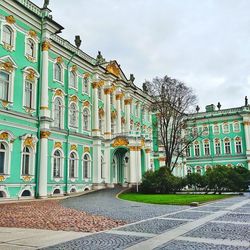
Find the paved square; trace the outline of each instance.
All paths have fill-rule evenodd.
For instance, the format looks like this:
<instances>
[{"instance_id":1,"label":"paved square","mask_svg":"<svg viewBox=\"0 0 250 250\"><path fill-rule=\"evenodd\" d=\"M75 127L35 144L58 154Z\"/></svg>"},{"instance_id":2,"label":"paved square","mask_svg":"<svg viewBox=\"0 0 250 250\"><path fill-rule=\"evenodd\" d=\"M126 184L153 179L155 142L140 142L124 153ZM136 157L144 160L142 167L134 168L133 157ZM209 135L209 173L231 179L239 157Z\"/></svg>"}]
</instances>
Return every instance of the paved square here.
<instances>
[{"instance_id":1,"label":"paved square","mask_svg":"<svg viewBox=\"0 0 250 250\"><path fill-rule=\"evenodd\" d=\"M165 218L170 218L185 219L183 220L188 219L198 219L202 217L206 216L210 214L209 212L199 212L187 211L185 212L181 212L171 215L166 216Z\"/></svg>"}]
</instances>

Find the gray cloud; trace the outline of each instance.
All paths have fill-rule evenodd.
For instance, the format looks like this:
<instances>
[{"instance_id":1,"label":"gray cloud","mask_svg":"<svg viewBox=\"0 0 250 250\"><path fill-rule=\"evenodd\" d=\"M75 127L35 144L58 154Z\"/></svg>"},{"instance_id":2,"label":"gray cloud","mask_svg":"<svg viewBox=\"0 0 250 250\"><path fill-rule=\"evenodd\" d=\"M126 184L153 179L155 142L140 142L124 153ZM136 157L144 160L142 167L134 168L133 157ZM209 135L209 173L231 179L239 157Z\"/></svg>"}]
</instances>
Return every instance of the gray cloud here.
<instances>
[{"instance_id":1,"label":"gray cloud","mask_svg":"<svg viewBox=\"0 0 250 250\"><path fill-rule=\"evenodd\" d=\"M244 104L244 96L250 94L250 62L249 58L250 44L250 17L249 13L250 1L246 0L156 0L96 0L86 1L76 0L72 1L64 0L51 0L50 7L55 20L65 27L62 36L73 42L74 34L80 34L83 40L82 49L94 57L100 49L107 60L117 59L126 74L135 73L137 85L141 85L145 79L150 80L154 77L167 75L184 81L195 91L199 98L200 106L220 101L225 108ZM38 5L42 5L43 0L34 0Z\"/></svg>"}]
</instances>

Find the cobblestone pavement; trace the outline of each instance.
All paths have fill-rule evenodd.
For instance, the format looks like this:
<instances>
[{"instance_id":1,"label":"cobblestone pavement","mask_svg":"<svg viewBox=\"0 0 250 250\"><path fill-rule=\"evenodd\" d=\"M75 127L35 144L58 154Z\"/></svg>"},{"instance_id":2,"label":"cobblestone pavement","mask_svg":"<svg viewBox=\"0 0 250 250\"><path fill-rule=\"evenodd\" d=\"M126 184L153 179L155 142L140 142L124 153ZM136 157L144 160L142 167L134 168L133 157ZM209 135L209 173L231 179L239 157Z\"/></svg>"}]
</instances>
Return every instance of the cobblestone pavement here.
<instances>
[{"instance_id":1,"label":"cobblestone pavement","mask_svg":"<svg viewBox=\"0 0 250 250\"><path fill-rule=\"evenodd\" d=\"M72 207L80 209L88 208L88 212L98 213L100 210L102 215L109 215L113 218L126 218L133 222L124 226L100 233L84 237L61 244L47 248L51 250L56 249L69 249L114 250L118 249L139 250L155 249L158 250L164 249L169 250L197 250L201 249L238 250L250 250L250 199L249 194L239 197L231 198L227 200L219 201L195 208L188 207L162 206L153 205L139 204L140 210L135 209L136 216L132 213L131 209L135 208L133 202L120 201L114 199L115 190L111 191L103 191L90 195L86 201L90 202L92 195L96 198L99 197L100 201L95 201L95 205L107 206L106 210L103 208L91 208L91 204L81 205L84 201L85 197L79 197L76 202L72 199ZM62 204L70 206L69 200ZM142 214L145 213L151 216L148 218ZM112 212L108 212L109 207L111 207ZM162 212L158 212L160 208L162 208ZM107 204L104 197L107 197Z\"/></svg>"}]
</instances>

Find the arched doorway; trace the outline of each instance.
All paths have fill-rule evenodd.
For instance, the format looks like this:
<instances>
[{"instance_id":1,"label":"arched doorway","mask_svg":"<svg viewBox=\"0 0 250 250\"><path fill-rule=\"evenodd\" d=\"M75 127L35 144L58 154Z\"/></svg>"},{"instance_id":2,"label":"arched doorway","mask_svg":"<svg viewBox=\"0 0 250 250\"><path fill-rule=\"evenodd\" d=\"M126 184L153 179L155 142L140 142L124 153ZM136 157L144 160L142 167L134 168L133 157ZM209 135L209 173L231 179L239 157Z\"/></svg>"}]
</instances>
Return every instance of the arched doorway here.
<instances>
[{"instance_id":1,"label":"arched doorway","mask_svg":"<svg viewBox=\"0 0 250 250\"><path fill-rule=\"evenodd\" d=\"M128 149L123 147L119 147L121 148L116 148L114 151L112 159L112 171L111 169L112 177L112 182L115 184L125 184L123 183L127 182L128 174L128 170L129 154Z\"/></svg>"}]
</instances>

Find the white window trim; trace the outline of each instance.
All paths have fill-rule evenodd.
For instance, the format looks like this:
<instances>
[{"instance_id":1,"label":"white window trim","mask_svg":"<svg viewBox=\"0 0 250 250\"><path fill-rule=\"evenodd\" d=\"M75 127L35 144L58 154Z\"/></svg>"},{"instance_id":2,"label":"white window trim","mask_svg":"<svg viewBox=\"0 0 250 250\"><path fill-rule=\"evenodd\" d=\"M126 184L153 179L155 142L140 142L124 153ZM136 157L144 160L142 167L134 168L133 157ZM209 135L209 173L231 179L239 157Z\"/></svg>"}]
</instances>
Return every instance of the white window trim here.
<instances>
[{"instance_id":1,"label":"white window trim","mask_svg":"<svg viewBox=\"0 0 250 250\"><path fill-rule=\"evenodd\" d=\"M231 155L232 154L232 150L231 139L229 138L224 138L223 140L224 154L225 155ZM229 139L230 147L230 154L227 154L226 151L226 146L225 145L226 141L224 140Z\"/></svg>"},{"instance_id":2,"label":"white window trim","mask_svg":"<svg viewBox=\"0 0 250 250\"><path fill-rule=\"evenodd\" d=\"M82 83L82 94L84 94L88 96L90 96L90 77L84 78L83 76L81 81ZM87 82L87 92L84 90L86 90L85 87L85 79Z\"/></svg>"},{"instance_id":3,"label":"white window trim","mask_svg":"<svg viewBox=\"0 0 250 250\"><path fill-rule=\"evenodd\" d=\"M6 153L4 165L4 171L3 175L6 176L8 176L9 178L10 174L11 159L12 145L12 144L4 140L0 140L0 144L1 143L5 144L6 148Z\"/></svg>"},{"instance_id":4,"label":"white window trim","mask_svg":"<svg viewBox=\"0 0 250 250\"><path fill-rule=\"evenodd\" d=\"M81 114L82 118L82 131L85 132L90 132L91 128L91 110L87 107L83 107L82 112L82 116ZM83 125L84 123L84 110L87 110L88 112L88 126L87 130L85 129Z\"/></svg>"},{"instance_id":5,"label":"white window trim","mask_svg":"<svg viewBox=\"0 0 250 250\"><path fill-rule=\"evenodd\" d=\"M52 103L52 108L53 112L51 112L52 114L52 120L53 118L52 126L56 128L54 124L55 116L54 107L55 103L55 99L58 98L62 101L62 108L63 106L62 114L62 118L61 116L62 122L61 127L58 129L64 129L64 124L65 126L64 121L65 117L64 114L65 108L64 97L63 99L64 95L64 93L62 90L63 96L63 97L56 95L54 95Z\"/></svg>"},{"instance_id":6,"label":"white window trim","mask_svg":"<svg viewBox=\"0 0 250 250\"><path fill-rule=\"evenodd\" d=\"M194 142L193 147L194 153L194 157L200 157L201 155L201 149L199 141L196 145ZM199 155L198 156L196 155L195 146L198 145L199 147Z\"/></svg>"},{"instance_id":7,"label":"white window trim","mask_svg":"<svg viewBox=\"0 0 250 250\"><path fill-rule=\"evenodd\" d=\"M229 134L230 132L230 123L223 123L222 126L222 130L224 134ZM224 128L224 124L227 124L228 126L228 131L226 132Z\"/></svg>"},{"instance_id":8,"label":"white window trim","mask_svg":"<svg viewBox=\"0 0 250 250\"><path fill-rule=\"evenodd\" d=\"M77 178L78 180L79 173L78 175L79 167L79 156L77 151L76 150L72 150L69 152L68 159L68 174L67 172L68 179L70 179L73 183ZM75 177L70 177L70 155L71 153L75 153L76 155L76 159L75 157L76 162L75 171Z\"/></svg>"},{"instance_id":9,"label":"white window trim","mask_svg":"<svg viewBox=\"0 0 250 250\"><path fill-rule=\"evenodd\" d=\"M222 144L220 139L219 139L220 147L220 154L216 154L216 141L215 140L219 138L217 138L215 138L214 141L214 155L217 156L222 155L222 151L221 144Z\"/></svg>"},{"instance_id":10,"label":"white window trim","mask_svg":"<svg viewBox=\"0 0 250 250\"><path fill-rule=\"evenodd\" d=\"M1 24L1 42L0 42L3 47L7 50L11 52L15 51L16 47L16 29L15 24L10 24L5 21L2 21ZM11 45L11 49L8 49L6 45L4 44L3 39L3 27L5 26L9 27L12 31L13 32L12 35L12 39L13 43Z\"/></svg>"},{"instance_id":11,"label":"white window trim","mask_svg":"<svg viewBox=\"0 0 250 250\"><path fill-rule=\"evenodd\" d=\"M69 105L69 109L68 116L69 114L68 121L68 127L72 129L73 130L74 130L78 131L79 127L79 108L76 102L71 101ZM77 126L75 127L71 126L70 117L70 109L71 111L70 106L73 104L77 105L76 106L76 110L77 114L76 119L77 119L76 124Z\"/></svg>"},{"instance_id":12,"label":"white window trim","mask_svg":"<svg viewBox=\"0 0 250 250\"><path fill-rule=\"evenodd\" d=\"M241 132L241 124L238 120L238 122L234 122L233 123L233 132L237 133ZM235 130L235 126L234 125L237 123L238 123L239 129L240 130Z\"/></svg>"},{"instance_id":13,"label":"white window trim","mask_svg":"<svg viewBox=\"0 0 250 250\"><path fill-rule=\"evenodd\" d=\"M219 124L215 124L218 126L218 132L216 132L214 128L215 128L215 125L213 125L213 134L217 135L220 134L220 125Z\"/></svg>"},{"instance_id":14,"label":"white window trim","mask_svg":"<svg viewBox=\"0 0 250 250\"><path fill-rule=\"evenodd\" d=\"M69 85L68 87L71 89L73 89L77 91L78 89L78 84L79 76L77 71L73 71L72 68L73 67L71 67L68 73ZM76 78L76 86L72 86L71 79L70 74L71 76L71 72L75 74Z\"/></svg>"},{"instance_id":15,"label":"white window trim","mask_svg":"<svg viewBox=\"0 0 250 250\"><path fill-rule=\"evenodd\" d=\"M56 180L54 181L58 182L64 178L64 164L65 156L63 150L60 148L57 148L53 149L51 156L51 180ZM54 164L53 166L54 160L54 155L55 151L56 151L59 150L61 154L61 159L62 159L60 167L60 171L61 175L60 177L54 177Z\"/></svg>"},{"instance_id":16,"label":"white window trim","mask_svg":"<svg viewBox=\"0 0 250 250\"><path fill-rule=\"evenodd\" d=\"M60 85L64 85L64 81L65 73L66 68L63 62L62 63L58 63L57 60L54 60L53 67L53 82L56 82L62 84ZM62 81L60 81L56 79L55 78L55 65L58 64L61 68L61 77ZM70 78L70 73L69 76Z\"/></svg>"},{"instance_id":17,"label":"white window trim","mask_svg":"<svg viewBox=\"0 0 250 250\"><path fill-rule=\"evenodd\" d=\"M29 81L33 83L31 84L34 84L33 95L34 95L32 99L32 105L31 109L36 110L37 102L37 90L38 80L40 76L39 74L34 68L30 67L25 67L27 68L23 69L23 99L22 97L23 101L23 108L29 108L25 106L25 101L26 99L25 94L25 90L26 78L29 72L28 69L29 71L29 69L34 71L35 73L35 77L34 81Z\"/></svg>"},{"instance_id":18,"label":"white window trim","mask_svg":"<svg viewBox=\"0 0 250 250\"><path fill-rule=\"evenodd\" d=\"M38 60L38 48L39 42L37 38L35 39L28 34L25 37L25 56L28 60L34 62L32 63L36 63ZM28 40L32 40L33 41L35 46L34 51L34 57L30 57L32 56L28 55L27 50Z\"/></svg>"},{"instance_id":19,"label":"white window trim","mask_svg":"<svg viewBox=\"0 0 250 250\"><path fill-rule=\"evenodd\" d=\"M203 141L203 152L204 156L211 156L211 149L210 140L208 143L209 154L207 154L209 155L205 154L205 145L206 143L204 139Z\"/></svg>"},{"instance_id":20,"label":"white window trim","mask_svg":"<svg viewBox=\"0 0 250 250\"><path fill-rule=\"evenodd\" d=\"M87 180L91 179L91 175L92 163L92 159L90 154L88 153L84 153L82 157L82 179L86 181L89 181ZM88 170L88 176L86 179L84 175L84 169L85 171L84 166L84 161L85 163L84 156L87 155L88 155L89 159Z\"/></svg>"},{"instance_id":21,"label":"white window trim","mask_svg":"<svg viewBox=\"0 0 250 250\"><path fill-rule=\"evenodd\" d=\"M237 135L234 139L234 150L236 155L240 155L244 152L243 149L243 145L242 138L238 136ZM237 143L236 139L237 137L240 138L241 146L241 153L237 153L236 144Z\"/></svg>"}]
</instances>

